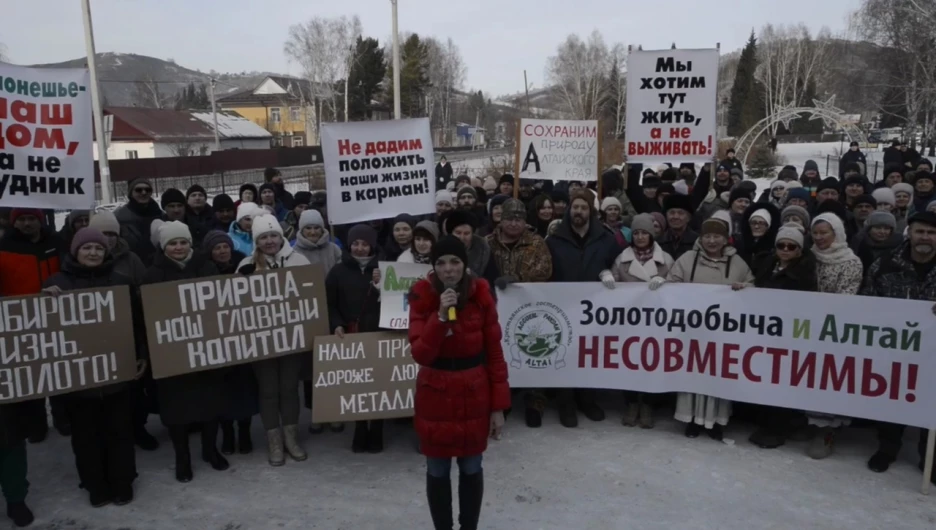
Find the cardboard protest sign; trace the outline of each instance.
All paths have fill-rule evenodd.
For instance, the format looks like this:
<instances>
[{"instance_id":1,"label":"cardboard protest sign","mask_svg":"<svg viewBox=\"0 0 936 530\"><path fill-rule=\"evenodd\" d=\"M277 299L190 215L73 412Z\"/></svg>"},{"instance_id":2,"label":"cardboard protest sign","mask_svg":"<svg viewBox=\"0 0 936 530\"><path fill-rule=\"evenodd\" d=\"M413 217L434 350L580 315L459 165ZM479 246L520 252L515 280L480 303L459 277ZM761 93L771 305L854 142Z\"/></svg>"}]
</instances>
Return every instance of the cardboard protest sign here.
<instances>
[{"instance_id":1,"label":"cardboard protest sign","mask_svg":"<svg viewBox=\"0 0 936 530\"><path fill-rule=\"evenodd\" d=\"M552 120L522 119L521 123L519 152L521 156L519 178L562 180L593 181L597 180L599 172L599 133L597 120Z\"/></svg>"},{"instance_id":2,"label":"cardboard protest sign","mask_svg":"<svg viewBox=\"0 0 936 530\"><path fill-rule=\"evenodd\" d=\"M499 294L498 307L512 387L560 387L618 389L648 392L690 392L731 400L877 420L927 428L936 428L936 386L926 383L936 380L936 321L929 302L874 297L874 312L855 302L854 296L749 288L736 292L727 285L680 284L649 291L644 284L619 284L611 291L596 283L518 284Z\"/></svg>"},{"instance_id":3,"label":"cardboard protest sign","mask_svg":"<svg viewBox=\"0 0 936 530\"><path fill-rule=\"evenodd\" d=\"M88 69L62 69L30 68L0 63L0 207L18 207L52 209L87 209L93 207L95 198L93 147L93 131Z\"/></svg>"},{"instance_id":4,"label":"cardboard protest sign","mask_svg":"<svg viewBox=\"0 0 936 530\"><path fill-rule=\"evenodd\" d=\"M719 53L717 49L633 51L629 54L627 68L626 156L629 163L697 162L710 162L716 154L717 131L716 114Z\"/></svg>"},{"instance_id":5,"label":"cardboard protest sign","mask_svg":"<svg viewBox=\"0 0 936 530\"><path fill-rule=\"evenodd\" d=\"M158 379L278 357L311 350L315 336L328 334L328 318L323 267L316 265L279 269L247 276L223 276L142 286L142 291L151 364L154 378Z\"/></svg>"},{"instance_id":6,"label":"cardboard protest sign","mask_svg":"<svg viewBox=\"0 0 936 530\"><path fill-rule=\"evenodd\" d=\"M406 334L397 332L377 332L375 333L346 334L343 340L335 336L318 337L315 342L313 365L313 386L312 417L314 422L321 423L384 419L413 416L416 377L419 368L410 355L410 347Z\"/></svg>"},{"instance_id":7,"label":"cardboard protest sign","mask_svg":"<svg viewBox=\"0 0 936 530\"><path fill-rule=\"evenodd\" d=\"M417 215L435 212L435 186L433 148L428 117L404 120L358 122L327 123L322 126L322 145L325 168L330 221L336 224L356 223L376 219L391 218L403 213Z\"/></svg>"},{"instance_id":8,"label":"cardboard protest sign","mask_svg":"<svg viewBox=\"0 0 936 530\"><path fill-rule=\"evenodd\" d=\"M389 262L378 262L381 274L380 290L381 308L379 326L385 329L404 330L409 328L409 322L408 293L413 284L422 279L432 270L431 265L424 264Z\"/></svg>"},{"instance_id":9,"label":"cardboard protest sign","mask_svg":"<svg viewBox=\"0 0 936 530\"><path fill-rule=\"evenodd\" d=\"M106 288L70 291L58 296L36 295L3 298L0 302L0 404L35 399L133 380L137 371L131 300L128 286Z\"/></svg>"}]
</instances>

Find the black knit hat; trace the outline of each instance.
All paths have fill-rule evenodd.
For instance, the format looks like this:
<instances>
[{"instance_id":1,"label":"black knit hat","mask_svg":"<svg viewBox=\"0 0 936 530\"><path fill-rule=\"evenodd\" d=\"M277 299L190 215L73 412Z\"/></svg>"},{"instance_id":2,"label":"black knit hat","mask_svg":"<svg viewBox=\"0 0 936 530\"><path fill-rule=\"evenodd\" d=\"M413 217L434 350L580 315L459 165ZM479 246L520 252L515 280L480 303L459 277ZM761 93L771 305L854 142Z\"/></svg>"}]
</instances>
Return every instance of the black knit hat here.
<instances>
[{"instance_id":1,"label":"black knit hat","mask_svg":"<svg viewBox=\"0 0 936 530\"><path fill-rule=\"evenodd\" d=\"M447 235L440 238L432 248L430 255L431 264L435 264L440 257L448 255L452 255L458 257L467 267L467 249L460 239L451 235Z\"/></svg>"},{"instance_id":2,"label":"black knit hat","mask_svg":"<svg viewBox=\"0 0 936 530\"><path fill-rule=\"evenodd\" d=\"M646 189L656 189L660 187L662 182L660 178L654 173L649 175L644 175L642 183L642 187Z\"/></svg>"},{"instance_id":3,"label":"black knit hat","mask_svg":"<svg viewBox=\"0 0 936 530\"><path fill-rule=\"evenodd\" d=\"M827 177L819 182L816 191L817 194L827 189L833 189L839 192L840 188L840 184L839 180L833 177Z\"/></svg>"},{"instance_id":4,"label":"black knit hat","mask_svg":"<svg viewBox=\"0 0 936 530\"><path fill-rule=\"evenodd\" d=\"M235 210L234 201L229 195L222 193L214 197L212 203L213 209L217 211L230 210Z\"/></svg>"},{"instance_id":5,"label":"black knit hat","mask_svg":"<svg viewBox=\"0 0 936 530\"><path fill-rule=\"evenodd\" d=\"M899 163L890 163L885 166L883 175L884 174L885 178L893 173L898 173L903 176L907 168Z\"/></svg>"},{"instance_id":6,"label":"black knit hat","mask_svg":"<svg viewBox=\"0 0 936 530\"><path fill-rule=\"evenodd\" d=\"M664 198L663 203L664 215L671 209L680 209L685 211L692 215L694 212L691 201L689 196L673 193Z\"/></svg>"},{"instance_id":7,"label":"black knit hat","mask_svg":"<svg viewBox=\"0 0 936 530\"><path fill-rule=\"evenodd\" d=\"M254 199L259 201L259 195L263 193L263 191L268 190L272 191L275 195L276 191L276 190L275 186L271 183L264 183L266 184L262 184L259 188L259 194L255 197L257 198Z\"/></svg>"},{"instance_id":8,"label":"black knit hat","mask_svg":"<svg viewBox=\"0 0 936 530\"><path fill-rule=\"evenodd\" d=\"M127 188L127 192L128 198L132 198L133 190L139 185L144 185L152 189L152 183L150 179L145 177L139 177L130 181Z\"/></svg>"},{"instance_id":9,"label":"black knit hat","mask_svg":"<svg viewBox=\"0 0 936 530\"><path fill-rule=\"evenodd\" d=\"M675 186L670 181L665 183L661 183L657 188L657 197L665 194L676 194Z\"/></svg>"},{"instance_id":10,"label":"black knit hat","mask_svg":"<svg viewBox=\"0 0 936 530\"><path fill-rule=\"evenodd\" d=\"M923 170L916 172L913 180L913 184L921 180L928 180L936 182L932 173L927 171Z\"/></svg>"},{"instance_id":11,"label":"black knit hat","mask_svg":"<svg viewBox=\"0 0 936 530\"><path fill-rule=\"evenodd\" d=\"M348 231L348 249L356 240L361 240L367 243L371 248L371 254L377 251L377 233L372 227L367 224L362 223L354 226Z\"/></svg>"},{"instance_id":12,"label":"black knit hat","mask_svg":"<svg viewBox=\"0 0 936 530\"><path fill-rule=\"evenodd\" d=\"M294 197L293 204L294 206L299 205L304 205L309 206L311 202L312 198L311 192L307 191L299 191L294 194L293 199Z\"/></svg>"},{"instance_id":13,"label":"black knit hat","mask_svg":"<svg viewBox=\"0 0 936 530\"><path fill-rule=\"evenodd\" d=\"M844 172L855 172L859 174L859 175L863 173L862 169L858 162L850 162L844 165Z\"/></svg>"},{"instance_id":14,"label":"black knit hat","mask_svg":"<svg viewBox=\"0 0 936 530\"><path fill-rule=\"evenodd\" d=\"M201 186L197 184L190 186L186 192L185 197L187 199L194 193L198 192L207 197L206 190Z\"/></svg>"},{"instance_id":15,"label":"black knit hat","mask_svg":"<svg viewBox=\"0 0 936 530\"><path fill-rule=\"evenodd\" d=\"M662 172L660 177L663 182L673 182L679 179L680 177L678 170L675 169L671 167Z\"/></svg>"},{"instance_id":16,"label":"black knit hat","mask_svg":"<svg viewBox=\"0 0 936 530\"><path fill-rule=\"evenodd\" d=\"M567 204L569 203L569 196L568 192L560 189L555 189L550 193L550 197L553 202L563 202Z\"/></svg>"},{"instance_id":17,"label":"black knit hat","mask_svg":"<svg viewBox=\"0 0 936 530\"><path fill-rule=\"evenodd\" d=\"M872 206L872 208L877 208L877 201L872 195L864 194L857 197L854 201L852 207L853 209L861 204L867 204Z\"/></svg>"},{"instance_id":18,"label":"black knit hat","mask_svg":"<svg viewBox=\"0 0 936 530\"><path fill-rule=\"evenodd\" d=\"M160 204L164 210L169 204L186 204L186 196L179 190L175 188L169 188L162 193Z\"/></svg>"},{"instance_id":19,"label":"black knit hat","mask_svg":"<svg viewBox=\"0 0 936 530\"><path fill-rule=\"evenodd\" d=\"M473 230L477 228L477 218L471 213L464 210L455 210L445 219L444 224L445 232L448 234L452 234L453 230L458 226L467 225L471 226Z\"/></svg>"},{"instance_id":20,"label":"black knit hat","mask_svg":"<svg viewBox=\"0 0 936 530\"><path fill-rule=\"evenodd\" d=\"M510 174L504 174L499 180L499 184L508 183L513 184L514 182L514 176Z\"/></svg>"}]
</instances>

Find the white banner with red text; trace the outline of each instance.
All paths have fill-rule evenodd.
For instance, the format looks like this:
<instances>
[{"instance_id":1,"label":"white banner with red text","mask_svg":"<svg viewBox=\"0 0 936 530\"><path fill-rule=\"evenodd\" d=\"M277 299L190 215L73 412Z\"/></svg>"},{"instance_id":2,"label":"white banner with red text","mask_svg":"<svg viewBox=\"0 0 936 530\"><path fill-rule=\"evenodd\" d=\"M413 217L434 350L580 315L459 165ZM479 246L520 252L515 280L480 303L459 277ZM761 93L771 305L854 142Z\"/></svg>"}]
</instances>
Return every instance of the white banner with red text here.
<instances>
[{"instance_id":1,"label":"white banner with red text","mask_svg":"<svg viewBox=\"0 0 936 530\"><path fill-rule=\"evenodd\" d=\"M725 285L665 284L657 291L650 291L646 284L618 284L612 291L596 283L515 284L499 292L498 309L512 387L540 388L567 387L632 390L647 392L691 392L737 401L836 414L928 428L936 428L936 321L930 302L749 288L737 292Z\"/></svg>"},{"instance_id":2,"label":"white banner with red text","mask_svg":"<svg viewBox=\"0 0 936 530\"><path fill-rule=\"evenodd\" d=\"M627 68L626 156L629 163L710 162L717 152L717 132L716 115L719 53L717 49L674 50L634 50L628 55Z\"/></svg>"},{"instance_id":3,"label":"white banner with red text","mask_svg":"<svg viewBox=\"0 0 936 530\"><path fill-rule=\"evenodd\" d=\"M434 159L431 133L428 117L402 120L328 123L322 125L322 142L330 220L334 224L348 224L393 217L405 213L416 215L435 213L435 198Z\"/></svg>"},{"instance_id":4,"label":"white banner with red text","mask_svg":"<svg viewBox=\"0 0 936 530\"><path fill-rule=\"evenodd\" d=\"M88 69L29 68L0 63L0 171L0 207L54 209L88 209L94 206L95 196L92 116Z\"/></svg>"}]
</instances>

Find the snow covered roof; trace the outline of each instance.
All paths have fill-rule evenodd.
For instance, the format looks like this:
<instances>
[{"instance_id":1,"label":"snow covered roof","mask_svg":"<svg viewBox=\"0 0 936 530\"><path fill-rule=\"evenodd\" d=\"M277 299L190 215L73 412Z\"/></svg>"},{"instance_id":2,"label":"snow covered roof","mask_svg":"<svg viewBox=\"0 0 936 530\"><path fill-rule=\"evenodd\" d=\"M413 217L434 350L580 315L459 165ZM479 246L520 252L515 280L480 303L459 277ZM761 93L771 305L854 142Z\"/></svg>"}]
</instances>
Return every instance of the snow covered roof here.
<instances>
[{"instance_id":1,"label":"snow covered roof","mask_svg":"<svg viewBox=\"0 0 936 530\"><path fill-rule=\"evenodd\" d=\"M235 112L231 111L218 111L217 114L219 136L225 139L248 139L271 138L272 134L255 123ZM205 124L208 128L213 130L213 117L211 112L191 112L192 116Z\"/></svg>"}]
</instances>

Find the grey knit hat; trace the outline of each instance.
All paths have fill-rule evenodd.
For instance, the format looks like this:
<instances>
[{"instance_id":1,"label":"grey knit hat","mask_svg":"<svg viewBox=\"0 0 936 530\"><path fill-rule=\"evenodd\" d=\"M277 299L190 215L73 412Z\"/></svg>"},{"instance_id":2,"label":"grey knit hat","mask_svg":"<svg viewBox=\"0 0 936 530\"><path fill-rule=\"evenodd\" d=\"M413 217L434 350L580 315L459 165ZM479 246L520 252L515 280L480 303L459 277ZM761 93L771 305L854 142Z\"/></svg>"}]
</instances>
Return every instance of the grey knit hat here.
<instances>
[{"instance_id":1,"label":"grey knit hat","mask_svg":"<svg viewBox=\"0 0 936 530\"><path fill-rule=\"evenodd\" d=\"M788 221L789 217L794 216L799 218L802 222L802 226L809 227L811 222L811 217L809 213L806 209L799 206L789 205L782 210L781 221L785 225Z\"/></svg>"},{"instance_id":2,"label":"grey knit hat","mask_svg":"<svg viewBox=\"0 0 936 530\"><path fill-rule=\"evenodd\" d=\"M643 213L635 216L631 223L631 229L633 233L639 230L644 231L652 235L655 233L654 223L654 219L652 215L647 213Z\"/></svg>"},{"instance_id":3,"label":"grey knit hat","mask_svg":"<svg viewBox=\"0 0 936 530\"><path fill-rule=\"evenodd\" d=\"M887 226L896 231L896 220L894 215L888 212L882 211L873 211L865 221L865 226L869 228L877 226Z\"/></svg>"},{"instance_id":4,"label":"grey knit hat","mask_svg":"<svg viewBox=\"0 0 936 530\"><path fill-rule=\"evenodd\" d=\"M776 236L776 242L780 242L782 240L786 240L794 242L801 248L804 246L804 228L792 223L782 225Z\"/></svg>"}]
</instances>

